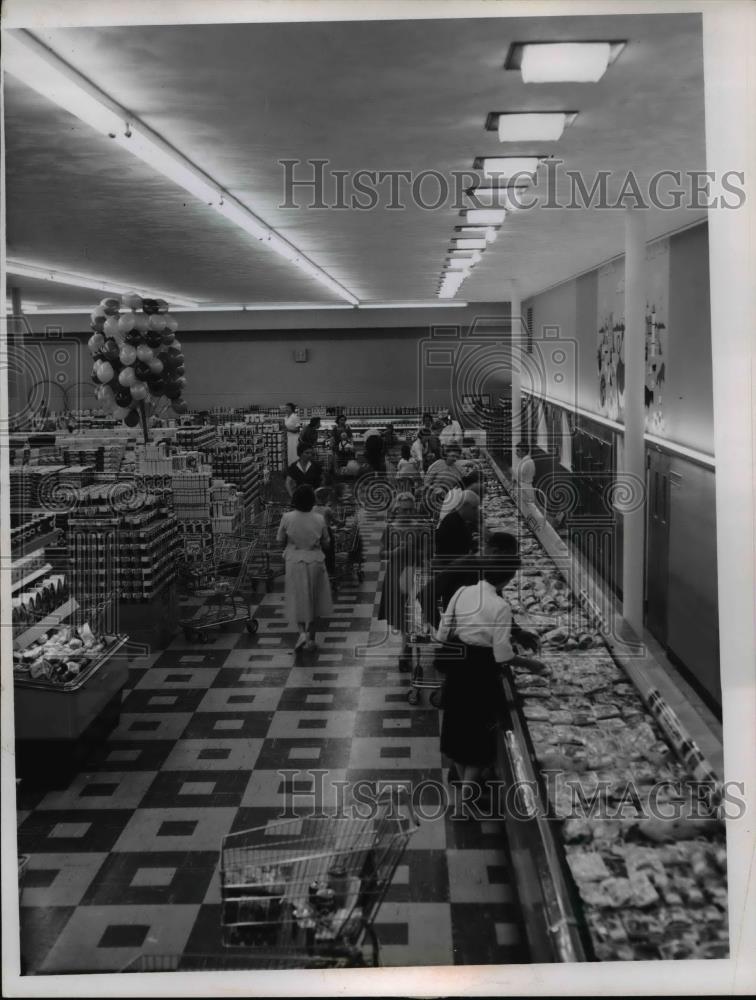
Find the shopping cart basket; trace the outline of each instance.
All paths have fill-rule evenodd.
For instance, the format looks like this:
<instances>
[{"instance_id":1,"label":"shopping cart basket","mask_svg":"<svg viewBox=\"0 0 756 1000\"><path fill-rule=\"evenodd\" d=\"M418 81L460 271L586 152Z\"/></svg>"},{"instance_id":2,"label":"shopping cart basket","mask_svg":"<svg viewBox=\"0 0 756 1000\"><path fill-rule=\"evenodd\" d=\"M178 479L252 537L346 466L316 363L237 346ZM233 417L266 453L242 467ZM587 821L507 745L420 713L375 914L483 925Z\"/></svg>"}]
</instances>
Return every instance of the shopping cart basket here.
<instances>
[{"instance_id":1,"label":"shopping cart basket","mask_svg":"<svg viewBox=\"0 0 756 1000\"><path fill-rule=\"evenodd\" d=\"M316 816L278 822L224 837L221 852L222 939L225 947L259 953L264 963L268 956L281 956L304 965L313 960L350 965L365 964L365 949L371 954L370 964L379 964L379 944L374 927L375 919L407 844L418 825L407 790L396 784L375 797L374 806L367 818L345 811L339 816Z\"/></svg>"},{"instance_id":2,"label":"shopping cart basket","mask_svg":"<svg viewBox=\"0 0 756 1000\"><path fill-rule=\"evenodd\" d=\"M249 633L254 634L258 631L259 623L252 610L249 570L251 560L257 541L241 537L220 535L216 541L213 579L206 581L205 576L206 570L202 570L202 584L193 589L194 595L204 599L204 603L192 618L180 620L180 625L188 641L208 642L212 631L232 623L244 622Z\"/></svg>"},{"instance_id":3,"label":"shopping cart basket","mask_svg":"<svg viewBox=\"0 0 756 1000\"><path fill-rule=\"evenodd\" d=\"M434 707L440 707L443 678L437 671L434 658L437 645L434 640L433 622L426 621L421 604L417 597L429 581L430 575L427 569L415 569L413 589L407 596L407 607L406 611L407 629L405 644L409 648L410 664L410 687L407 693L407 701L414 706L420 701L420 691L425 690L430 691L429 700Z\"/></svg>"},{"instance_id":4,"label":"shopping cart basket","mask_svg":"<svg viewBox=\"0 0 756 1000\"><path fill-rule=\"evenodd\" d=\"M356 508L344 505L337 505L336 512L337 523L332 527L334 550L335 578L332 582L336 583L355 577L361 583L364 579L363 561L364 551L360 528L359 512Z\"/></svg>"},{"instance_id":5,"label":"shopping cart basket","mask_svg":"<svg viewBox=\"0 0 756 1000\"><path fill-rule=\"evenodd\" d=\"M259 583L263 583L267 592L271 592L276 577L282 575L284 571L283 553L277 539L278 530L283 514L292 508L288 494L285 500L265 500L260 514L254 526L245 528L245 535L254 545L254 550L248 569L249 578Z\"/></svg>"}]
</instances>

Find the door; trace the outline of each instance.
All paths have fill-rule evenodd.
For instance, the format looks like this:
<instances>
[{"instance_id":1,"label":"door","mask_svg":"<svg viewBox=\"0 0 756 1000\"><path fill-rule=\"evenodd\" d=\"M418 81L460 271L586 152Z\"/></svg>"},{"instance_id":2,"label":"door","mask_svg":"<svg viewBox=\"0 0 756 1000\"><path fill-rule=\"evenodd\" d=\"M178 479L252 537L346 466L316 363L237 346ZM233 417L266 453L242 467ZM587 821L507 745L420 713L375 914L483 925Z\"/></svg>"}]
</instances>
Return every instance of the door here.
<instances>
[{"instance_id":1,"label":"door","mask_svg":"<svg viewBox=\"0 0 756 1000\"><path fill-rule=\"evenodd\" d=\"M666 647L667 641L669 574L670 457L656 450L647 452L647 517L646 586L646 627L659 642Z\"/></svg>"}]
</instances>

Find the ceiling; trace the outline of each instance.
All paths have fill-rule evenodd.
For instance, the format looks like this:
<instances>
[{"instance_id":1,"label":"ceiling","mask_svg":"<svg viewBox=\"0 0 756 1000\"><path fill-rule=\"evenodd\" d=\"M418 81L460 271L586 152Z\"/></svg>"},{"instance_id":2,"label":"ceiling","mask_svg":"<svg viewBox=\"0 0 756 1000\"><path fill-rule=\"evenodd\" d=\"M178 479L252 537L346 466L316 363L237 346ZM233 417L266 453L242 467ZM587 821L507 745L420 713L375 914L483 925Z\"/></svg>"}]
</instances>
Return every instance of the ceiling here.
<instances>
[{"instance_id":1,"label":"ceiling","mask_svg":"<svg viewBox=\"0 0 756 1000\"><path fill-rule=\"evenodd\" d=\"M642 188L656 170L705 170L703 69L700 14L83 28L53 29L36 36L200 167L362 301L433 300L450 235L461 220L451 202L434 211L412 205L403 185L404 210L390 210L388 187L375 210L283 208L283 159L328 159L329 169L470 172L475 155L545 153L557 156L589 182L598 170L610 170L609 191L616 195L629 168L635 169ZM338 302L332 293L154 171L8 75L5 84L7 256L213 302ZM509 214L499 236L456 296L464 301L495 302L507 298L514 279L523 298L622 253L624 237L622 211L542 209ZM523 85L519 73L502 69L510 41L627 39L627 48L598 84ZM483 127L489 110L578 110L578 118L557 143L502 144ZM92 304L99 293L13 277L25 300L47 305ZM706 217L703 209L648 210L646 235L651 239ZM436 190L429 181L422 193L431 200Z\"/></svg>"}]
</instances>

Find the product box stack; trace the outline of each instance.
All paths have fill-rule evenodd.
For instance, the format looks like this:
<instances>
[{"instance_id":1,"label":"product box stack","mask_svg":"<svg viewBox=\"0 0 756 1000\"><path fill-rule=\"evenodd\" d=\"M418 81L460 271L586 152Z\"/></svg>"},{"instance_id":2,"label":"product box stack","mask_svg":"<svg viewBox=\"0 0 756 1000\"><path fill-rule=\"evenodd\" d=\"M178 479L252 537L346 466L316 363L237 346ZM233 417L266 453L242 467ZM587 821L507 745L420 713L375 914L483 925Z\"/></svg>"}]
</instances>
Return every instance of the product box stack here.
<instances>
[{"instance_id":1,"label":"product box stack","mask_svg":"<svg viewBox=\"0 0 756 1000\"><path fill-rule=\"evenodd\" d=\"M244 507L242 499L236 487L232 484L217 479L212 481L211 492L211 510L213 534L216 540L223 535L240 535L244 522Z\"/></svg>"},{"instance_id":2,"label":"product box stack","mask_svg":"<svg viewBox=\"0 0 756 1000\"><path fill-rule=\"evenodd\" d=\"M147 492L133 510L113 502L113 484L99 484L81 490L75 516L68 518L67 535L71 588L81 605L97 604L110 594L116 594L122 602L148 602L173 581L180 540L177 521L164 497Z\"/></svg>"},{"instance_id":3,"label":"product box stack","mask_svg":"<svg viewBox=\"0 0 756 1000\"><path fill-rule=\"evenodd\" d=\"M264 463L264 472L265 478L269 477L271 472L284 471L287 466L287 437L285 429L272 420L262 424L262 432Z\"/></svg>"},{"instance_id":4,"label":"product box stack","mask_svg":"<svg viewBox=\"0 0 756 1000\"><path fill-rule=\"evenodd\" d=\"M213 473L216 478L235 485L241 495L244 508L245 521L253 518L258 512L261 500L262 484L262 463L259 453L248 455L244 449L233 443L225 442L214 445L212 449L207 449L207 454L212 462Z\"/></svg>"},{"instance_id":5,"label":"product box stack","mask_svg":"<svg viewBox=\"0 0 756 1000\"><path fill-rule=\"evenodd\" d=\"M202 426L200 425L186 425L177 428L175 434L175 441L178 446L189 451L195 451L208 448L215 442L217 433L215 427L211 425Z\"/></svg>"}]
</instances>

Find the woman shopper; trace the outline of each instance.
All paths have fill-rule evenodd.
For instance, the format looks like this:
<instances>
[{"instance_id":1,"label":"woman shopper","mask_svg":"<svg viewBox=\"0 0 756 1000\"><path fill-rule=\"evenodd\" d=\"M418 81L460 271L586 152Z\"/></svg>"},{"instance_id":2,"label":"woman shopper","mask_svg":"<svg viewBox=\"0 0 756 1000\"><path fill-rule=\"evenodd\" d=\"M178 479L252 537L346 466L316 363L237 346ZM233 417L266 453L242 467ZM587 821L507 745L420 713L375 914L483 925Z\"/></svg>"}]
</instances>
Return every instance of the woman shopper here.
<instances>
[{"instance_id":1,"label":"woman shopper","mask_svg":"<svg viewBox=\"0 0 756 1000\"><path fill-rule=\"evenodd\" d=\"M285 576L285 605L290 627L300 631L294 652L304 647L310 651L316 648L315 637L317 620L330 615L333 609L330 585L326 569L324 551L329 545L329 534L323 515L313 511L315 496L313 489L306 484L295 488L292 500L294 509L283 514L276 539L284 546Z\"/></svg>"},{"instance_id":2,"label":"woman shopper","mask_svg":"<svg viewBox=\"0 0 756 1000\"><path fill-rule=\"evenodd\" d=\"M434 542L434 554L438 557L455 557L467 555L476 550L475 532L480 526L480 497L471 490L464 490L455 509L446 514L435 531Z\"/></svg>"},{"instance_id":3,"label":"woman shopper","mask_svg":"<svg viewBox=\"0 0 756 1000\"><path fill-rule=\"evenodd\" d=\"M301 430L300 437L300 443L304 443L314 450L317 449L321 418L317 416L311 418L306 426Z\"/></svg>"},{"instance_id":4,"label":"woman shopper","mask_svg":"<svg viewBox=\"0 0 756 1000\"><path fill-rule=\"evenodd\" d=\"M295 463L297 459L297 448L299 441L299 436L301 429L301 422L298 414L296 405L290 402L285 405L285 411L284 424L287 434L287 466Z\"/></svg>"},{"instance_id":5,"label":"woman shopper","mask_svg":"<svg viewBox=\"0 0 756 1000\"><path fill-rule=\"evenodd\" d=\"M417 516L415 498L410 492L398 494L389 513L389 519L381 544L381 556L386 558L386 567L377 619L387 621L390 628L402 634L402 649L399 662L399 670L407 672L410 668L409 636L411 621L411 607L415 597L415 586L416 570L421 569L426 565L430 554L431 540L427 530L427 519Z\"/></svg>"},{"instance_id":6,"label":"woman shopper","mask_svg":"<svg viewBox=\"0 0 756 1000\"><path fill-rule=\"evenodd\" d=\"M547 667L537 659L517 655L511 645L512 611L500 591L512 580L520 566L519 555L514 555L501 557L483 568L481 581L475 585L461 587L450 600L437 633L438 641L454 647L447 662L442 698L441 752L450 759L449 781L469 786L464 790L462 801L474 802L481 794L480 781L484 770L495 762L497 722L505 703L499 668L504 665L522 666L536 673L547 673Z\"/></svg>"},{"instance_id":7,"label":"woman shopper","mask_svg":"<svg viewBox=\"0 0 756 1000\"><path fill-rule=\"evenodd\" d=\"M293 497L294 491L298 486L307 485L314 489L319 487L322 483L322 468L317 462L313 461L313 449L301 441L297 448L298 460L288 467L286 475L286 486L289 496Z\"/></svg>"}]
</instances>

